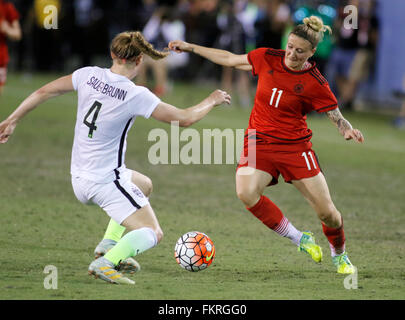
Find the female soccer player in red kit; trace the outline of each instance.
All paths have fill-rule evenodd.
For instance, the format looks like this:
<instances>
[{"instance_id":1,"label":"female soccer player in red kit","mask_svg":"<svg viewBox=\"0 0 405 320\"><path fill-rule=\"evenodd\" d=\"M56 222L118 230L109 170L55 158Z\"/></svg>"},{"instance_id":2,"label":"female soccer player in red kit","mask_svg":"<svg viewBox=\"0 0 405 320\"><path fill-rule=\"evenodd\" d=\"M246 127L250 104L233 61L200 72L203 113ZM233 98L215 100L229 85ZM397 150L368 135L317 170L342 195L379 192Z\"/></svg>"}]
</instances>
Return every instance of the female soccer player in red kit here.
<instances>
[{"instance_id":1,"label":"female soccer player in red kit","mask_svg":"<svg viewBox=\"0 0 405 320\"><path fill-rule=\"evenodd\" d=\"M12 40L17 41L21 39L21 28L18 20L19 18L19 14L12 3L6 1L0 0L0 95L2 94L4 85L6 81L7 71L7 65L9 61L8 49L7 44L7 38Z\"/></svg>"},{"instance_id":2,"label":"female soccer player in red kit","mask_svg":"<svg viewBox=\"0 0 405 320\"><path fill-rule=\"evenodd\" d=\"M298 246L298 250L306 252L317 262L322 262L322 249L316 244L312 233L298 231L276 205L263 194L265 188L278 182L280 173L286 182L291 183L299 190L316 212L321 221L324 233L330 244L332 259L338 273L355 273L355 268L350 261L345 250L345 238L341 214L333 204L326 181L320 167L311 143L312 131L307 127L306 114L314 110L326 114L337 127L346 140L353 139L358 142L363 142L364 138L359 130L353 129L350 123L343 117L338 108L337 101L324 77L320 73L313 63L307 61L313 55L326 30L331 31L330 27L324 25L320 18L314 16L304 19L303 24L296 26L289 35L286 50L279 50L267 48L260 48L243 55L236 55L227 51L204 47L176 40L169 43L169 48L176 52L193 52L220 65L251 71L254 76L259 76L254 105L250 116L248 129L245 137L243 159L251 152L256 152L256 162L254 168L241 160L236 171L236 190L238 198L243 202L247 209L266 225L280 235L288 238Z\"/></svg>"}]
</instances>

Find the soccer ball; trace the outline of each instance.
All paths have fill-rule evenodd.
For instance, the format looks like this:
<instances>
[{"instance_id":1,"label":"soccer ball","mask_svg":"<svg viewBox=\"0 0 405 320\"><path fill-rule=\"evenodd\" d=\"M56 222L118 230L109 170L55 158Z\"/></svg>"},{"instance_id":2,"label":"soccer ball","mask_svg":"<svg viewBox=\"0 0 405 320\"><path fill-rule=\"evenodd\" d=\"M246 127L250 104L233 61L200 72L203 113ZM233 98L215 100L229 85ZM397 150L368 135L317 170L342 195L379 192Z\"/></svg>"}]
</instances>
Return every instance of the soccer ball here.
<instances>
[{"instance_id":1,"label":"soccer ball","mask_svg":"<svg viewBox=\"0 0 405 320\"><path fill-rule=\"evenodd\" d=\"M192 231L186 233L180 237L176 243L174 250L174 255L177 262L181 267L189 271L200 271L205 269L211 264L214 259L215 255L215 248L213 243L211 239L205 234L201 232L196 231Z\"/></svg>"}]
</instances>

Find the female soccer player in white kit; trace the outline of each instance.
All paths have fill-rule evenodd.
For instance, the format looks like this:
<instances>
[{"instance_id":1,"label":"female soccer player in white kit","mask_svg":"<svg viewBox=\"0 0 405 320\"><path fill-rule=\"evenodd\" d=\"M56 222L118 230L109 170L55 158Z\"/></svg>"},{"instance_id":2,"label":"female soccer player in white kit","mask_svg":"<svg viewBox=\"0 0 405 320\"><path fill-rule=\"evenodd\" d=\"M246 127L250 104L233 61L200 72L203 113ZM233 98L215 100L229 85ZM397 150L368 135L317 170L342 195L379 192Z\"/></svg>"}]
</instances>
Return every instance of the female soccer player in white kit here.
<instances>
[{"instance_id":1,"label":"female soccer player in white kit","mask_svg":"<svg viewBox=\"0 0 405 320\"><path fill-rule=\"evenodd\" d=\"M202 119L214 106L224 103L230 103L230 95L218 89L197 105L184 109L180 109L163 102L146 88L135 85L131 80L136 76L145 54L155 59L165 58L169 53L156 51L143 37L140 32L122 32L113 39L110 49L113 63L111 68L87 67L76 70L73 74L62 77L45 85L27 97L11 115L0 124L0 143L6 143L13 132L19 120L35 107L49 99L74 90L78 91L78 107L71 163L72 184L75 195L84 204L96 203L117 223L129 230L106 254L93 261L89 267L89 273L111 283L134 284L133 280L123 276L119 269L121 262L155 246L161 241L163 234L162 230L147 197L133 182L140 174L126 168L125 163L126 139L128 131L137 116L152 117L163 122L178 121L180 126L188 126Z\"/></svg>"}]
</instances>

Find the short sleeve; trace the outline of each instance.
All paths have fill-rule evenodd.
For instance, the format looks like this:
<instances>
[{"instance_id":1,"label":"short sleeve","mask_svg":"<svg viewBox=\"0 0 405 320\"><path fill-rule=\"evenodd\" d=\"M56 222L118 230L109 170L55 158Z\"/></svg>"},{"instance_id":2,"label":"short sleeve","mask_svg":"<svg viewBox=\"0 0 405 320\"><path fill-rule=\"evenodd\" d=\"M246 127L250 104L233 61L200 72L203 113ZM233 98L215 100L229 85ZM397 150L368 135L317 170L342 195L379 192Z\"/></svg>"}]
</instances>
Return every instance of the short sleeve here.
<instances>
[{"instance_id":1,"label":"short sleeve","mask_svg":"<svg viewBox=\"0 0 405 320\"><path fill-rule=\"evenodd\" d=\"M259 74L261 67L262 63L264 59L265 52L267 51L267 48L260 48L250 51L248 54L248 61L251 66L252 64L252 72L253 76L257 76Z\"/></svg>"},{"instance_id":2,"label":"short sleeve","mask_svg":"<svg viewBox=\"0 0 405 320\"><path fill-rule=\"evenodd\" d=\"M157 106L161 101L159 98L148 89L147 88L143 88L143 90L135 96L133 101L131 102L130 107L130 112L135 116L141 116L147 119L149 118Z\"/></svg>"},{"instance_id":3,"label":"short sleeve","mask_svg":"<svg viewBox=\"0 0 405 320\"><path fill-rule=\"evenodd\" d=\"M88 75L90 67L86 67L78 69L72 73L72 82L74 90L77 91L78 89L78 88L83 80L83 77L85 80L87 75Z\"/></svg>"},{"instance_id":4,"label":"short sleeve","mask_svg":"<svg viewBox=\"0 0 405 320\"><path fill-rule=\"evenodd\" d=\"M335 96L331 90L327 82L323 84L318 86L318 87L315 94L311 97L311 101L312 109L318 112L319 113L326 112L337 108L338 107L337 100Z\"/></svg>"},{"instance_id":5,"label":"short sleeve","mask_svg":"<svg viewBox=\"0 0 405 320\"><path fill-rule=\"evenodd\" d=\"M19 19L20 17L20 16L17 10L12 3L7 3L7 7L5 11L6 11L6 18L8 22L12 22Z\"/></svg>"}]
</instances>

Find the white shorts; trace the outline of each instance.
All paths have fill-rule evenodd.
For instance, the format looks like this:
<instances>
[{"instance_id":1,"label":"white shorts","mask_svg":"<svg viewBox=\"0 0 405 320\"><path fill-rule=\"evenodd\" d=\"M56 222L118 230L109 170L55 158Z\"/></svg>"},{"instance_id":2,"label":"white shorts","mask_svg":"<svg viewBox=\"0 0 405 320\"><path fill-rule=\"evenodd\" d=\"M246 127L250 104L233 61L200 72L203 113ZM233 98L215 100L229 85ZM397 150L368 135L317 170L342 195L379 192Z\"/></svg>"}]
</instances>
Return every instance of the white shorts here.
<instances>
[{"instance_id":1,"label":"white shorts","mask_svg":"<svg viewBox=\"0 0 405 320\"><path fill-rule=\"evenodd\" d=\"M124 172L120 173L120 178L109 183L98 183L84 179L84 178L72 176L72 184L74 192L78 200L86 205L95 204L99 206L113 219L119 224L136 211L149 203L148 198L143 193L131 180L131 170L127 169Z\"/></svg>"}]
</instances>

